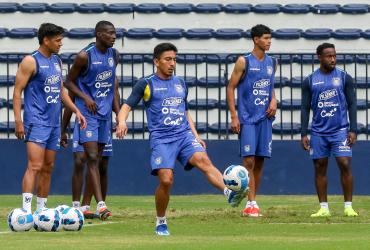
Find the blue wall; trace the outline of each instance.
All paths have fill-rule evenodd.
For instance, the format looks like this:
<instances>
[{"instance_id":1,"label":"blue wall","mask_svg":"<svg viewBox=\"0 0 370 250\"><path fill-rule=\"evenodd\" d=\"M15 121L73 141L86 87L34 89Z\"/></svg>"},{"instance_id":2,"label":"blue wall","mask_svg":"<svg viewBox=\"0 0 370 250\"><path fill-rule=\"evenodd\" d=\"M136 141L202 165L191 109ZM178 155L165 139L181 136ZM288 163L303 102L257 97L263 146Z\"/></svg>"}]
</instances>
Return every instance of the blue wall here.
<instances>
[{"instance_id":1,"label":"blue wall","mask_svg":"<svg viewBox=\"0 0 370 250\"><path fill-rule=\"evenodd\" d=\"M307 153L302 150L298 141L273 141L273 156L270 160L266 160L263 178L260 191L261 194L315 194L312 162L309 158ZM151 176L149 161L150 151L148 141L138 140L115 140L114 145L114 154L109 167L109 194L125 194L136 195L153 194L157 183L156 177ZM27 161L26 156L25 144L17 140L0 140L1 155L0 160L0 194L21 194L21 182ZM358 142L354 148L353 166L354 184L354 194L370 194L370 167L369 163L370 157L369 151L370 147L370 142ZM180 166L176 166L175 173L175 182L172 192L174 194L185 194L218 193L218 191L209 185L203 175L196 169L189 172L184 171ZM71 148L59 150L52 179L51 194L71 194L72 157ZM208 154L215 165L222 171L230 164L240 164L241 160L238 155L238 141L207 141L207 147ZM339 178L339 172L333 159L330 162L328 174L330 194L342 194Z\"/></svg>"}]
</instances>

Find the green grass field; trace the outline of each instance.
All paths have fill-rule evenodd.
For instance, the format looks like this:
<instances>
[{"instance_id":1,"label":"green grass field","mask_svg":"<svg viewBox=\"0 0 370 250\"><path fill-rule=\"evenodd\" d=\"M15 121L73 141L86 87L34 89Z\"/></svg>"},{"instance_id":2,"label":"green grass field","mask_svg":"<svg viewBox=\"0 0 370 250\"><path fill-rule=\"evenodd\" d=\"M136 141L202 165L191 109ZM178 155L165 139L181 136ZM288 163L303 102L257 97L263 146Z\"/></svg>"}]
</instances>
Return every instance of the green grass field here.
<instances>
[{"instance_id":1,"label":"green grass field","mask_svg":"<svg viewBox=\"0 0 370 250\"><path fill-rule=\"evenodd\" d=\"M36 232L34 229L29 232L17 233L10 232L6 223L7 214L13 208L20 206L21 196L0 196L0 249L213 249L351 249L370 249L370 196L355 196L354 207L361 215L357 218L349 218L343 217L343 207L342 196L330 196L329 201L332 217L313 219L308 216L318 208L317 198L313 196L259 196L259 204L264 214L262 218L246 218L240 216L241 206L235 209L228 206L223 196L211 195L197 195L195 196L171 196L168 218L169 228L172 235L168 237L159 237L154 234L155 217L154 202L154 196L110 196L107 202L114 215L108 222L102 222L96 219L86 221L85 226L81 232L68 232L62 231L55 233ZM54 207L60 204L70 204L70 196L49 196L48 207Z\"/></svg>"}]
</instances>

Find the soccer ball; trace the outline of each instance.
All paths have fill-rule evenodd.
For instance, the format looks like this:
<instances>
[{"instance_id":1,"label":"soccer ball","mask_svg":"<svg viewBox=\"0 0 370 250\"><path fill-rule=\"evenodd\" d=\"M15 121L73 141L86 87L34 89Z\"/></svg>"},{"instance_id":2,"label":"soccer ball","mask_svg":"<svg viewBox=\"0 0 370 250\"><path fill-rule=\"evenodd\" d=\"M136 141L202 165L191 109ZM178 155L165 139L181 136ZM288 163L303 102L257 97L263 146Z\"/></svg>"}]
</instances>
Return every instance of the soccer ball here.
<instances>
[{"instance_id":1,"label":"soccer ball","mask_svg":"<svg viewBox=\"0 0 370 250\"><path fill-rule=\"evenodd\" d=\"M223 180L226 187L234 191L237 191L244 190L248 189L249 180L249 176L248 172L245 167L238 165L231 165L224 171L223 176Z\"/></svg>"},{"instance_id":2,"label":"soccer ball","mask_svg":"<svg viewBox=\"0 0 370 250\"><path fill-rule=\"evenodd\" d=\"M65 205L58 205L55 209L59 211L61 213L66 209L71 208L69 206Z\"/></svg>"},{"instance_id":3,"label":"soccer ball","mask_svg":"<svg viewBox=\"0 0 370 250\"><path fill-rule=\"evenodd\" d=\"M61 225L61 220L60 213L58 210L51 208L44 208L36 211L33 216L34 220L34 228L38 231L44 231L55 232L59 230Z\"/></svg>"},{"instance_id":4,"label":"soccer ball","mask_svg":"<svg viewBox=\"0 0 370 250\"><path fill-rule=\"evenodd\" d=\"M61 223L64 230L69 231L78 231L82 229L84 222L84 217L82 213L79 209L70 207L65 209L61 212Z\"/></svg>"},{"instance_id":5,"label":"soccer ball","mask_svg":"<svg viewBox=\"0 0 370 250\"><path fill-rule=\"evenodd\" d=\"M26 210L20 208L16 208L11 211L8 215L7 219L8 225L11 230L16 232L23 231L29 231L33 226L34 222L32 214L27 212Z\"/></svg>"}]
</instances>

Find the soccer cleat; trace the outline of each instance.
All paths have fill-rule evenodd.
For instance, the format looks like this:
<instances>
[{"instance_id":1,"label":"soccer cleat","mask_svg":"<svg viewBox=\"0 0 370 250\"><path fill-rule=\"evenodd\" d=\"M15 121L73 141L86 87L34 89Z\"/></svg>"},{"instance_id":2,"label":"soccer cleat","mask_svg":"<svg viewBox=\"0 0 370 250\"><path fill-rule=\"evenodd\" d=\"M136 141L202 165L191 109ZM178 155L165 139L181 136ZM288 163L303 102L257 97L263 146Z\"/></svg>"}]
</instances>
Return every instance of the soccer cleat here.
<instances>
[{"instance_id":1,"label":"soccer cleat","mask_svg":"<svg viewBox=\"0 0 370 250\"><path fill-rule=\"evenodd\" d=\"M89 219L100 218L100 216L89 210L85 210L83 213L85 219Z\"/></svg>"},{"instance_id":2,"label":"soccer cleat","mask_svg":"<svg viewBox=\"0 0 370 250\"><path fill-rule=\"evenodd\" d=\"M170 232L168 230L167 224L161 224L157 226L155 232L157 235L162 236L169 236L170 234Z\"/></svg>"},{"instance_id":3,"label":"soccer cleat","mask_svg":"<svg viewBox=\"0 0 370 250\"><path fill-rule=\"evenodd\" d=\"M238 191L231 191L229 194L228 198L228 202L231 206L232 207L238 207L241 202L246 196L247 192L248 194L248 189L244 190Z\"/></svg>"},{"instance_id":4,"label":"soccer cleat","mask_svg":"<svg viewBox=\"0 0 370 250\"><path fill-rule=\"evenodd\" d=\"M242 212L242 215L245 216L249 216L250 213L251 215L252 208L253 207L249 206L245 208L244 208Z\"/></svg>"},{"instance_id":5,"label":"soccer cleat","mask_svg":"<svg viewBox=\"0 0 370 250\"><path fill-rule=\"evenodd\" d=\"M310 218L311 217L313 218L320 217L329 217L331 216L330 212L328 208L320 208L317 213L311 214Z\"/></svg>"},{"instance_id":6,"label":"soccer cleat","mask_svg":"<svg viewBox=\"0 0 370 250\"><path fill-rule=\"evenodd\" d=\"M110 211L106 208L108 207L103 207L99 209L99 218L104 221L105 220L107 220L109 216L110 217L112 215Z\"/></svg>"},{"instance_id":7,"label":"soccer cleat","mask_svg":"<svg viewBox=\"0 0 370 250\"><path fill-rule=\"evenodd\" d=\"M260 213L260 209L257 207L251 206L246 208L242 211L242 215L244 216L253 217L260 217L263 215L261 214Z\"/></svg>"},{"instance_id":8,"label":"soccer cleat","mask_svg":"<svg viewBox=\"0 0 370 250\"><path fill-rule=\"evenodd\" d=\"M344 216L353 217L359 216L358 215L358 214L352 207L348 207L344 209Z\"/></svg>"}]
</instances>

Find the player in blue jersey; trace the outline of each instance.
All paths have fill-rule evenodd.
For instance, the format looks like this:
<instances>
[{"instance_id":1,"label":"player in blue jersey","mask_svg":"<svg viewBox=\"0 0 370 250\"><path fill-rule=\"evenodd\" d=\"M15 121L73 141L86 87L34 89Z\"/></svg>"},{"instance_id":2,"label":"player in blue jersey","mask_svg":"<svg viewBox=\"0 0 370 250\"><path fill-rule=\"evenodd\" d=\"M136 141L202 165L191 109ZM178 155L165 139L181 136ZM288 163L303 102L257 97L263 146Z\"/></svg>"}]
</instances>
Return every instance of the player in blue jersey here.
<instances>
[{"instance_id":1,"label":"player in blue jersey","mask_svg":"<svg viewBox=\"0 0 370 250\"><path fill-rule=\"evenodd\" d=\"M320 205L320 209L310 217L326 217L330 216L330 212L327 199L327 179L326 175L328 164L328 157L332 154L335 158L341 174L341 180L344 196L344 216L359 216L352 208L352 192L353 180L351 167L352 147L356 141L356 131L357 127L356 114L357 110L356 103L356 99L352 77L344 71L336 67L336 56L335 45L328 43L323 43L317 47L317 53L320 63L320 68L316 70L304 80L302 87L302 97L301 120L302 127L301 136L301 141L303 148L309 152L314 164L315 170L315 180L316 188ZM307 138L310 108L313 112L310 140Z\"/></svg>"},{"instance_id":2,"label":"player in blue jersey","mask_svg":"<svg viewBox=\"0 0 370 250\"><path fill-rule=\"evenodd\" d=\"M78 53L67 77L66 87L75 95L75 104L85 116L87 120L87 128L79 130L79 141L83 145L87 160L88 172L90 176L93 188L93 192L97 203L97 208L103 221L111 215L103 199L100 182L99 168L99 164L105 144L108 143L111 127L112 108L115 89L116 73L116 68L118 61L119 54L116 49L112 48L116 38L116 33L114 25L107 21L101 21L96 24L95 30L96 42L91 44Z\"/></svg>"},{"instance_id":3,"label":"player in blue jersey","mask_svg":"<svg viewBox=\"0 0 370 250\"><path fill-rule=\"evenodd\" d=\"M37 51L25 57L20 64L16 76L13 98L14 102L15 132L17 138L26 140L28 161L27 168L22 181L23 208L31 213L31 205L36 179L38 176L37 193L37 209L41 208L45 206L50 188L51 174L54 164L56 152L59 148L60 138L60 129L61 101L74 112L82 128L86 128L86 120L70 99L67 92L63 89L62 76L62 67L60 59L56 54L61 49L64 30L62 27L49 23L43 23L38 30L38 38L40 46ZM22 96L24 90L24 105L23 122L21 116Z\"/></svg>"},{"instance_id":4,"label":"player in blue jersey","mask_svg":"<svg viewBox=\"0 0 370 250\"><path fill-rule=\"evenodd\" d=\"M212 164L205 151L205 143L198 135L187 107L187 95L188 91L184 80L173 75L176 65L176 57L177 49L173 44L167 43L163 43L156 46L154 50L153 60L156 67L156 73L150 76L140 79L134 87L132 92L127 101L121 108L118 118L117 133L117 138L123 138L127 133L128 128L126 122L129 112L143 99L145 105L146 113L150 135L150 143L152 151L151 160L152 174L158 176L159 184L155 193L155 198L157 217L155 233L159 235L169 235L165 214L169 202L170 190L173 183L173 170L176 159L184 166L185 170L190 170L195 166L205 175L210 183L224 193L232 206L238 206L244 197L247 190L243 190L239 192L232 191L226 188L224 184L222 175L218 169Z\"/></svg>"},{"instance_id":5,"label":"player in blue jersey","mask_svg":"<svg viewBox=\"0 0 370 250\"><path fill-rule=\"evenodd\" d=\"M240 142L240 152L243 159L243 165L248 170L250 179L249 186L248 200L245 208L242 213L246 216L256 217L261 216L260 210L256 200L256 193L261 181L264 158L270 158L272 148L272 124L277 108L277 103L274 92L274 77L277 63L275 59L266 54L270 47L271 43L271 31L266 25L256 25L251 30L251 34L254 45L252 52L248 55L239 57L236 62L227 88L227 99L229 108L231 115L231 128L233 132L239 134ZM235 88L237 91L238 113L236 112L235 103Z\"/></svg>"}]
</instances>

